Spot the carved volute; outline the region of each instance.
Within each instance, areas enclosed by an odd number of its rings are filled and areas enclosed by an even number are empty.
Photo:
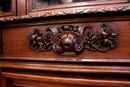
[[[85,49],[93,51],[96,51],[105,52],[111,49],[115,48],[116,44],[114,38],[118,35],[115,33],[113,33],[112,29],[106,25],[104,23],[101,27],[101,29],[95,35],[92,31],[92,27],[88,25],[86,26],[79,26],[67,25],[59,27],[50,27],[46,29],[46,34],[44,35],[37,29],[35,29],[33,34],[31,35],[30,40],[30,45],[31,49],[35,50],[36,52],[45,51],[53,50],[59,54],[62,55],[76,55],[81,52]]]

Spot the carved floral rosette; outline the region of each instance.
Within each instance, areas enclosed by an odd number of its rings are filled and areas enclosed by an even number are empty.
[[[59,54],[62,55],[76,55],[81,52],[85,49],[92,51],[96,51],[105,52],[111,49],[115,48],[116,44],[115,43],[115,38],[117,35],[118,34],[114,33],[112,29],[105,24],[103,24],[96,34],[93,33],[92,28],[90,25],[84,26],[79,26],[67,25],[59,27],[50,27],[46,29],[46,34],[44,35],[37,29],[35,29],[33,34],[31,35],[29,39],[30,41],[30,48],[37,52],[53,50]]]

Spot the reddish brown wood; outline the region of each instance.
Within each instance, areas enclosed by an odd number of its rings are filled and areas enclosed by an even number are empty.
[[[130,34],[130,16],[129,12],[130,10],[130,6],[127,0],[117,0],[110,3],[109,2],[97,3],[99,2],[89,3],[82,3],[79,5],[75,4],[71,4],[51,7],[39,9],[35,9],[33,0],[27,0],[27,8],[26,5],[26,0],[19,0],[17,3],[17,14],[20,16],[8,16],[0,18],[0,78],[0,87],[60,87],[89,87],[87,86],[93,87],[97,86],[102,87],[100,86],[126,87],[130,87],[130,77],[129,79],[130,71],[130,38],[129,40]],[[30,44],[29,40],[31,35],[36,37],[38,35],[42,37],[32,38],[30,38],[34,41],[33,39],[37,39],[37,41],[44,41],[41,34],[45,35],[48,33],[46,30],[52,31],[56,40],[53,38],[53,44],[58,44],[58,46],[61,46],[64,52],[68,52],[69,48],[61,44],[58,38],[58,34],[59,36],[65,43],[69,43],[69,45],[75,45],[76,41],[67,38],[63,39],[67,34],[71,37],[75,38],[75,35],[77,35],[81,43],[85,38],[85,42],[90,43],[91,34],[93,34],[99,42],[108,46],[112,47],[113,44],[109,39],[115,42],[114,44],[115,48],[104,53],[96,51],[94,52],[88,50],[88,47],[79,52],[77,56],[64,55],[60,55],[53,50],[48,50],[44,52],[36,52],[30,49]],[[80,31],[74,32],[74,30],[68,30],[68,27],[71,26],[76,27],[87,26],[91,26],[89,34],[85,31],[83,31],[87,33],[80,33],[82,29]],[[37,33],[33,33],[36,28],[42,33]],[[118,34],[115,39],[111,38],[114,35],[114,33]],[[71,51],[77,54],[73,48],[69,52]],[[29,15],[25,15],[26,13],[26,8]],[[58,28],[63,28],[63,31],[62,31]],[[101,42],[104,40],[104,43]],[[85,43],[82,45],[85,46]]]
[[[114,63],[127,63],[127,65],[130,61],[130,57],[128,56],[124,56],[123,58],[120,56],[115,57],[117,56],[108,56],[102,57],[104,56],[92,57],[88,56],[87,58],[87,56],[82,58],[80,56],[78,57],[72,57],[74,58],[67,56],[62,57],[64,58],[58,57],[50,57],[44,56],[44,59],[43,56],[33,56],[35,55],[31,56],[32,57],[25,55],[27,56],[23,55],[25,56],[21,55],[23,56],[15,55],[3,55],[5,56],[1,56],[0,59],[3,60],[10,60],[8,59],[12,60],[16,60],[25,61],[25,60],[30,61],[42,61],[57,62],[74,62],[89,63],[111,63],[109,64]]]
[[[13,12],[13,16],[16,16],[16,0],[12,0],[12,11],[10,12]]]
[[[68,84],[70,85],[74,85],[76,87],[76,86],[80,86],[81,84],[81,87],[84,86],[82,87],[89,86],[108,86],[109,84],[109,87],[111,86],[120,87],[130,86],[130,82],[129,81],[125,81],[115,80],[116,81],[111,80],[107,80],[103,79],[105,80],[97,79],[87,79],[77,78],[65,77],[51,76],[47,76],[43,74],[43,75],[26,74],[24,73],[25,74],[19,73],[14,73],[6,72],[1,73],[7,78],[20,79],[22,78],[22,80],[39,81],[37,82],[47,82],[54,83],[63,84],[63,86],[64,87],[64,85]]]
[[[4,30],[0,29],[0,55],[2,55],[2,49],[3,51],[2,47],[3,49],[2,44],[2,40],[3,42],[2,38],[3,34],[2,36],[3,31]]]
[[[1,68],[5,68],[18,69],[35,70],[44,71],[62,72],[75,73],[87,73],[102,74],[120,74],[118,75],[124,74],[129,75],[130,73],[130,67],[126,65],[127,66],[123,66],[123,64],[110,66],[108,65],[104,66],[103,64],[84,64],[80,63],[78,66],[78,64],[70,63],[72,64],[65,63],[61,62],[63,63],[49,63],[43,62],[41,63],[37,62],[39,63],[35,62],[16,62],[14,61],[10,63],[11,62],[1,61],[0,62],[1,62],[0,65]],[[16,65],[17,64],[19,65]]]
[[[26,15],[26,14],[27,10],[26,12],[27,6],[26,8],[27,5],[26,0],[17,0],[17,14],[18,16],[22,15]]]
[[[77,54],[85,49],[93,51],[96,51],[105,52],[111,49],[115,48],[116,45],[114,44],[116,43],[114,39],[117,35],[117,34],[113,32],[111,28],[104,24],[103,23],[100,30],[98,30],[97,34],[94,34],[91,26],[88,25],[84,26],[73,26],[73,25],[57,27],[51,27],[46,29],[46,34],[44,35],[37,29],[35,29],[33,33],[30,37],[29,39],[30,41],[30,48],[35,51],[38,52],[44,51],[43,52],[52,50],[52,49],[56,52],[61,55],[74,56],[78,55]]]
[[[112,4],[112,6],[111,8],[109,3],[108,5],[103,5],[99,6],[101,5],[93,6],[85,7],[69,8],[59,9],[55,9],[44,11],[40,11],[29,13],[29,15],[25,15],[12,17],[13,16],[9,17],[5,17],[1,18],[0,19],[1,22],[8,21],[22,20],[34,18],[44,18],[49,17],[64,16],[74,15],[81,14],[86,14],[101,13],[106,13],[115,12],[119,12],[130,11],[130,5],[128,4]]]
[[[37,53],[32,51],[31,49],[30,51],[29,45],[29,41],[28,41],[30,36],[36,28],[39,28],[41,32],[43,32],[44,35],[46,32],[46,28],[47,30],[48,26],[33,26],[31,27],[26,27],[28,28],[23,27],[18,29],[13,28],[4,30],[6,32],[2,33],[6,36],[4,36],[5,40],[3,42],[3,47],[4,55],[32,55],[39,56],[39,57],[43,55],[46,56],[44,55],[51,57],[59,57],[54,51],[50,51]],[[109,22],[109,24],[114,30],[116,32],[119,34],[117,40],[116,38],[117,47],[113,50],[111,50],[106,53],[94,52],[94,55],[93,52],[86,50],[83,51],[78,57],[84,58],[87,54],[87,57],[94,57],[92,56],[96,57],[96,56],[100,57],[100,56],[104,57],[112,55],[111,56],[111,57],[128,56],[130,55],[129,53],[129,49],[125,49],[128,48],[129,48],[130,44],[129,46],[129,41],[128,39],[124,39],[125,36],[129,37],[129,34],[125,35],[126,34],[122,34],[120,33],[125,33],[126,31],[129,32],[129,28],[127,27],[125,27],[125,32],[124,30],[124,26],[128,26],[129,24],[129,22]],[[82,25],[86,25],[91,24],[89,25],[93,26],[95,34],[98,30],[99,30],[102,24],[103,23],[92,23],[94,24],[88,23],[82,23]],[[53,27],[54,25],[51,26],[50,24],[49,27]],[[55,25],[56,26],[62,26],[60,25]],[[18,33],[18,34],[15,33],[19,32]],[[124,42],[119,42],[122,41]],[[12,46],[11,48],[9,47]],[[121,48],[124,47],[126,48]],[[83,20],[82,18],[81,20]],[[25,52],[26,50],[26,54]],[[120,51],[120,55],[119,53]],[[121,24],[123,25],[120,25]],[[116,26],[117,25],[119,26]],[[15,38],[16,37],[18,38]]]
[[[0,68],[0,87],[7,87],[7,81],[5,77],[3,76],[2,71]]]
[[[34,87],[32,86],[41,87],[53,87],[51,86],[56,87],[74,87],[78,85],[63,84],[59,83],[45,82],[38,82],[34,81],[22,80],[15,80],[14,83],[15,81],[14,85],[18,87]],[[81,87],[85,87],[80,85],[79,85]],[[87,87],[88,87],[88,86],[87,85]]]
[[[2,83],[2,70],[0,68],[0,86],[3,86],[1,85]]]
[[[35,7],[34,3],[35,5],[35,0],[27,0],[27,13],[29,13],[32,9],[36,8]]]

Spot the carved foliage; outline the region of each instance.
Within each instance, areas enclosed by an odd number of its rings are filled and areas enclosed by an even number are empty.
[[[88,31],[86,35],[86,41],[84,47],[84,48],[88,48],[86,49],[93,51],[97,51],[106,52],[106,51],[111,49],[115,47],[116,45],[115,46],[115,42],[114,38],[118,35],[115,33],[113,33],[111,28],[104,24],[103,24],[101,28],[97,33],[95,36],[91,31],[91,30]]]
[[[93,51],[97,51],[106,52],[108,50],[113,49],[116,45],[115,46],[115,42],[114,38],[118,35],[115,33],[113,33],[112,29],[106,25],[104,23],[101,27],[101,29],[95,35],[92,31],[92,30],[91,26],[71,26],[73,25],[67,26],[62,26],[58,28],[58,27],[49,28],[46,30],[46,34],[44,35],[37,29],[35,29],[33,34],[31,35],[30,40],[30,45],[31,49],[35,50],[36,52],[45,51],[53,50],[59,54],[64,55],[75,55],[80,52],[82,52],[83,49],[85,49]]]
[[[7,18],[7,17],[0,18],[0,22],[8,21],[21,20],[27,19],[38,18],[50,17],[57,16],[68,15],[83,14],[97,13],[101,13],[114,12],[119,12],[130,11],[130,5],[123,5],[121,6],[107,6],[99,8],[99,7],[92,8],[80,9],[68,10],[52,12],[45,13],[35,14],[28,15],[16,16],[12,16]]]
[[[47,51],[52,49],[52,44],[50,42],[51,40],[49,35],[48,34],[44,35],[41,33],[40,32],[38,29],[35,29],[34,32],[29,39],[30,39],[30,45],[31,49],[35,50],[37,52],[43,51]]]

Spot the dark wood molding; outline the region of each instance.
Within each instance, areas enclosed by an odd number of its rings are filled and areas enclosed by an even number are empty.
[[[52,17],[57,16],[69,15],[82,14],[87,14],[94,13],[92,14],[98,13],[102,13],[115,12],[119,12],[130,11],[130,5],[128,4],[124,4],[125,5],[110,6],[112,7],[108,6],[100,7],[96,7],[81,9],[67,10],[63,11],[62,9],[62,11],[58,10],[60,11],[42,12],[44,13],[31,14],[27,15],[17,16],[6,17],[0,18],[0,22],[12,21],[19,20],[29,19],[36,18]]]
[[[104,63],[91,63],[87,62],[85,63],[81,62],[83,63],[78,63],[74,62],[73,64],[73,62],[69,63],[65,62],[60,63],[54,62],[45,62],[45,61],[43,62],[39,61],[41,62],[24,61],[25,62],[21,61],[10,61],[8,60],[4,61],[4,60],[2,61],[1,59],[0,64],[0,68],[5,69],[5,68],[12,69],[16,69],[23,70],[21,69],[27,70],[42,71],[46,71],[61,72],[76,73],[86,73],[101,74],[117,74],[122,75],[127,74],[125,75],[130,75],[130,67],[128,65],[122,64],[120,62],[120,65],[117,63],[112,64],[112,63],[105,63],[105,66]],[[17,67],[16,65],[17,63]],[[111,66],[109,65],[111,64]]]
[[[7,87],[7,79],[3,76],[2,71],[2,69],[0,69],[0,87]]]
[[[81,56],[77,57],[73,57],[69,56],[71,57],[65,56],[64,57],[62,56],[64,58],[58,57],[54,57],[40,56],[34,56],[34,55],[30,57],[28,56],[22,56],[16,55],[18,56],[10,55],[2,55],[4,56],[0,56],[1,61],[2,60],[6,60],[9,61],[7,60],[18,61],[39,61],[44,62],[42,61],[53,62],[76,62],[80,63],[78,62],[87,63],[107,63],[112,64],[110,63],[125,64],[129,64],[130,62],[130,57],[128,56],[122,58],[122,56],[114,56],[110,55],[112,56],[106,56],[108,57],[104,56],[106,57],[101,56],[95,57],[97,56],[90,57],[92,56],[80,57]]]
[[[51,83],[49,84],[53,83],[58,84],[56,83],[61,84],[65,84],[63,85],[69,84],[69,86],[72,85],[76,85],[71,87],[75,87],[78,86],[82,87],[91,86],[96,86],[94,85],[102,87],[105,86],[109,85],[110,87],[114,86],[112,87],[123,87],[127,86],[128,87],[130,86],[130,82],[128,80],[124,81],[122,80],[118,80],[108,79],[110,80],[106,79],[101,79],[97,78],[99,79],[93,78],[84,78],[80,77],[80,79],[78,76],[78,79],[75,75],[75,78],[70,77],[58,76],[49,76],[42,74],[44,75],[39,75],[24,73],[8,72],[2,72],[3,75],[7,78],[9,78],[19,80],[24,80],[28,82],[29,81],[33,81],[44,82],[42,83],[47,82]]]
[[[116,44],[115,43],[115,37],[118,35],[115,33],[113,33],[112,29],[106,25],[104,23],[101,27],[101,29],[96,33],[98,34],[94,34],[92,30],[92,27],[88,25],[84,26],[74,26],[72,25],[68,26],[54,27],[46,29],[46,34],[44,35],[37,29],[35,29],[33,34],[31,35],[29,39],[30,41],[30,48],[37,52],[46,51],[52,50],[52,49],[56,52],[61,55],[66,55],[70,56],[72,55],[74,56],[79,53],[83,51],[83,49],[91,50],[92,51],[96,51],[105,52],[111,49],[115,48]]]

